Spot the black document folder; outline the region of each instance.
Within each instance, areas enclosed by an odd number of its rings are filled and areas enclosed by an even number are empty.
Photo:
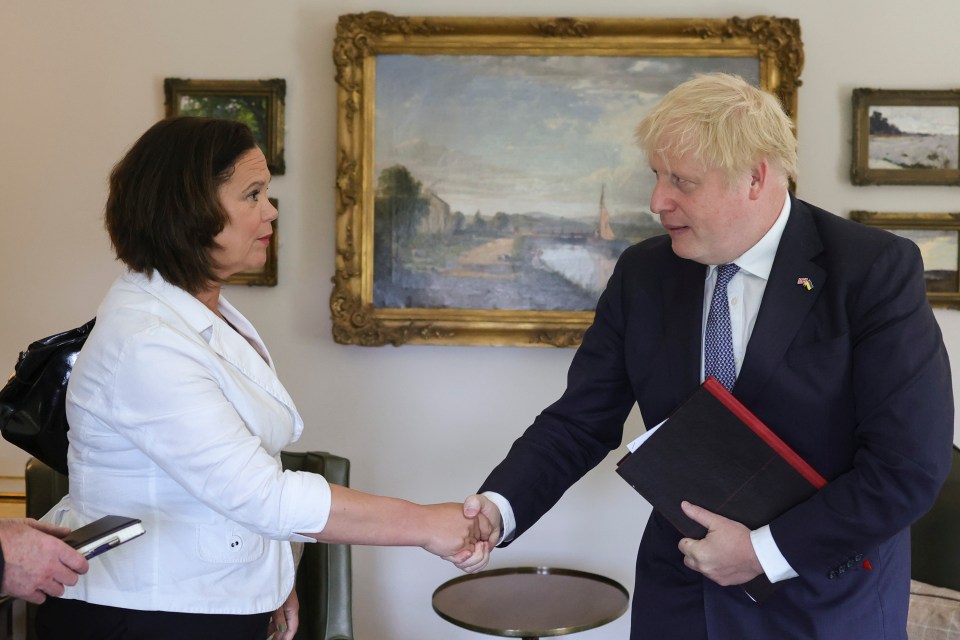
[[[826,480],[713,378],[708,378],[701,387],[634,451],[620,461],[617,472],[677,528],[684,536],[699,539],[706,535],[706,529],[683,514],[679,503],[685,500],[743,524],[752,530],[767,524],[787,510],[808,498],[826,484]],[[762,574],[742,587],[754,600],[761,601],[776,587]]]

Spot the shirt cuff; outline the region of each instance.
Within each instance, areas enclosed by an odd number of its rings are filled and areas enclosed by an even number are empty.
[[[751,532],[750,536],[753,547],[759,561],[769,581],[774,583],[799,576],[782,554],[773,538],[769,524]]]
[[[498,547],[501,543],[512,541],[516,528],[516,524],[513,510],[508,500],[500,494],[492,491],[487,491],[482,494],[497,506],[500,512],[502,523],[502,532],[501,537],[497,544]]]

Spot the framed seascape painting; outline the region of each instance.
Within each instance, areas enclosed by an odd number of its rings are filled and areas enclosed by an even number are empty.
[[[620,253],[631,244],[663,232],[648,206],[654,180],[634,141],[634,129],[645,113],[671,88],[699,73],[719,71],[737,74],[778,96],[794,120],[803,59],[798,21],[768,17],[714,19],[467,18],[399,17],[379,12],[340,16],[334,50],[337,89],[336,266],[331,303],[334,339],[340,343],[373,346],[389,344],[576,346],[593,318],[593,310]]]
[[[251,128],[266,158],[268,167],[273,175],[280,175],[285,172],[284,149],[284,113],[286,84],[284,79],[250,80],[199,80],[175,78],[165,78],[164,83],[166,116],[185,115],[215,117],[241,121]]]
[[[915,242],[920,248],[924,266],[924,275],[928,299],[933,306],[959,309],[960,305],[960,242],[960,213],[881,213],[857,210],[850,212],[850,218],[862,223],[883,228]]]
[[[851,169],[851,181],[858,185],[960,185],[960,166],[957,159],[960,154],[960,89],[947,91],[855,89],[853,93],[853,157]]]

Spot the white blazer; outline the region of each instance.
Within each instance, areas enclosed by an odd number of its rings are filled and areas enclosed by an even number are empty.
[[[89,572],[63,597],[123,608],[201,613],[248,614],[277,610],[294,587],[295,567],[290,541],[311,540],[296,533],[322,531],[330,512],[330,488],[320,475],[281,470],[279,451],[299,438],[304,425],[291,399],[278,379],[268,352],[253,326],[221,296],[220,311],[239,332],[233,330],[193,296],[159,277],[129,272],[116,280],[99,308],[96,325],[78,357],[68,385],[66,406],[69,423],[69,494],[44,519],[74,528],[110,513],[142,518],[146,534],[91,561]]]

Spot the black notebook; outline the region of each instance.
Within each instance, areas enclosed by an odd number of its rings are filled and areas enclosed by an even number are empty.
[[[699,389],[632,453],[623,458],[618,464],[617,472],[678,529],[684,536],[699,539],[706,535],[706,529],[683,514],[679,503],[685,500],[743,524],[752,530],[765,525],[790,508],[808,498],[826,484],[826,480],[713,378],[708,378]],[[762,574],[742,586],[749,595],[759,603],[777,587]]]
[[[75,530],[65,536],[63,540],[75,548],[88,559],[92,558],[143,534],[145,530],[139,519],[115,515],[108,515]]]

